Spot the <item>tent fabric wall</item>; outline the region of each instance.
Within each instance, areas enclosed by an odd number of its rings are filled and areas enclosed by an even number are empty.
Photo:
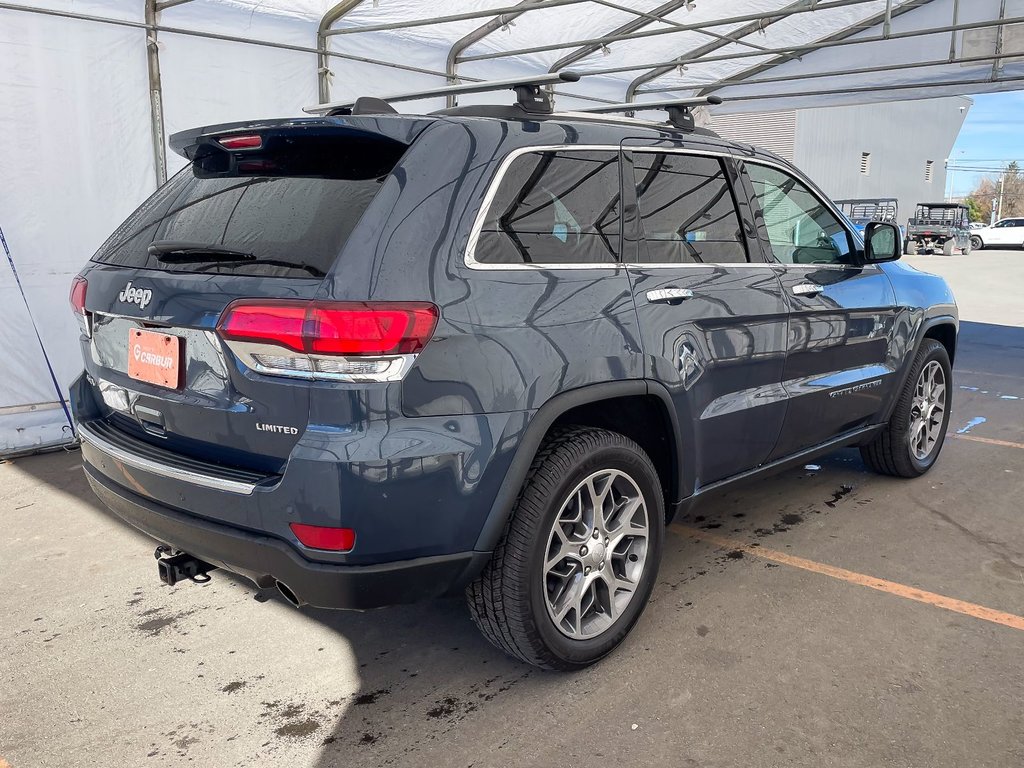
[[[81,369],[77,327],[66,305],[70,280],[105,238],[156,187],[146,58],[147,30],[0,7],[0,220],[60,384],[66,388]],[[261,117],[290,116],[318,100],[316,28],[334,0],[193,0],[162,11],[158,32],[166,135],[198,125]],[[821,0],[813,12],[784,15],[794,0],[700,0],[691,11],[683,2],[665,20],[645,25],[638,39],[612,42],[571,64],[583,73],[662,62],[712,47],[717,61],[691,62],[685,71],[671,70],[641,87],[637,99],[691,94],[779,59],[751,48],[805,45],[880,16],[887,0]],[[333,100],[441,86],[451,45],[489,20],[481,18],[395,30],[331,35],[329,51],[433,71],[425,74],[338,57],[329,58]],[[0,354],[5,363],[0,392],[0,455],[64,439],[64,420],[10,269],[0,263]],[[926,82],[937,77],[969,79],[993,67],[952,64],[925,71],[903,70],[890,76],[841,76],[786,83],[736,83],[716,92],[739,100],[721,106],[721,112],[756,112],[933,95]],[[605,35],[636,16],[603,4],[577,3],[528,11],[467,48],[462,55],[472,57]],[[870,63],[925,61],[949,55],[949,33],[888,44],[875,43],[814,51],[753,77],[811,74]],[[511,0],[365,0],[336,23],[335,29],[349,31],[376,24],[512,6]],[[498,79],[546,70],[577,48],[573,46],[507,57],[462,61],[457,72],[468,78]],[[39,0],[33,7],[142,24],[144,0]],[[893,20],[894,31],[951,23],[953,0],[891,0],[894,12],[914,8]],[[560,90],[620,102],[630,81],[645,70],[589,76]],[[860,83],[921,83],[919,90],[801,96],[813,85],[838,90]],[[1002,0],[960,2],[960,21],[997,18]],[[675,28],[745,14],[766,14],[761,24],[733,22],[715,27],[712,34]],[[179,30],[238,36],[308,49],[302,51],[197,37]],[[944,90],[967,93],[1017,87],[995,76],[987,83]],[[665,0],[619,0],[622,5],[650,13]],[[404,104],[403,111],[429,111],[445,106],[442,99]],[[1004,58],[1000,76],[1024,76],[1024,63]],[[594,102],[560,94],[559,109],[582,108]],[[1024,0],[1006,0],[1006,15],[1024,14]],[[493,94],[462,97],[462,104],[493,101]],[[168,172],[182,168],[183,161],[168,150]],[[985,50],[984,34],[968,40],[974,50]],[[880,35],[881,24],[872,22],[860,36]],[[747,30],[741,43],[720,39]],[[1013,53],[1016,35],[1005,39]]]

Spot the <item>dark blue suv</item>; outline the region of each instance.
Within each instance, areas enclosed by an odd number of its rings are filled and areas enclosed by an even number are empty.
[[[871,468],[909,478],[929,470],[940,452],[948,420],[958,323],[955,302],[944,281],[900,264],[900,232],[892,224],[869,224],[862,240],[826,197],[790,163],[763,151],[674,125],[576,114],[533,115],[508,109],[457,108],[433,115],[353,114],[213,126],[176,135],[171,144],[189,163],[116,230],[74,282],[71,302],[81,322],[85,370],[71,391],[88,478],[98,496],[118,515],[159,542],[160,575],[169,583],[223,567],[280,592],[295,605],[362,609],[465,591],[474,619],[491,642],[529,663],[560,670],[588,665],[612,650],[637,622],[654,584],[667,520],[710,490],[847,445],[858,445]]]

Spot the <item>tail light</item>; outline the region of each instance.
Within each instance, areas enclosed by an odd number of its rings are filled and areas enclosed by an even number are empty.
[[[76,276],[72,281],[69,298],[72,309],[78,320],[82,334],[87,337],[91,337],[91,314],[86,309],[87,280],[80,276]]]
[[[401,380],[432,335],[438,318],[437,306],[424,302],[323,302],[239,300],[227,306],[218,323],[217,331],[243,363],[261,373],[313,379],[364,382]]]

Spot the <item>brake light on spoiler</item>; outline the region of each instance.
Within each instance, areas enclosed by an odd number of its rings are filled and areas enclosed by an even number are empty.
[[[282,300],[274,301],[245,299],[233,302],[224,311],[217,325],[217,332],[245,365],[260,373],[310,379],[358,382],[380,382],[401,380],[432,336],[438,317],[438,307],[428,302],[331,302]]]

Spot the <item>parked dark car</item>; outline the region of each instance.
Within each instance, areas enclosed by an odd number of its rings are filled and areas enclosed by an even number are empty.
[[[94,491],[116,514],[157,540],[163,580],[200,579],[213,567],[230,569],[300,605],[362,609],[465,591],[474,620],[494,644],[528,663],[559,670],[583,667],[610,652],[637,622],[655,582],[667,520],[724,486],[855,444],[869,466],[885,474],[914,478],[932,467],[943,445],[952,394],[950,370],[957,340],[957,308],[945,282],[899,263],[901,233],[890,223],[868,224],[863,241],[821,191],[790,163],[770,153],[672,125],[574,114],[535,115],[480,107],[430,115],[364,114],[237,123],[178,133],[171,143],[190,163],[127,219],[74,281],[71,302],[81,322],[85,370],[71,391],[87,474]]]

